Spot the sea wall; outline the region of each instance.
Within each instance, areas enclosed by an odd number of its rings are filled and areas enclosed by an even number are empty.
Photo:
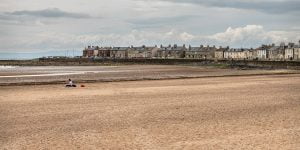
[[[300,61],[268,61],[246,60],[215,60],[209,59],[211,60],[205,59],[101,59],[79,58],[59,58],[53,59],[46,59],[24,60],[0,60],[0,65],[33,66],[73,66],[106,65],[130,65],[139,64],[139,65],[143,64],[164,65],[204,65],[213,66],[236,67],[245,67],[252,68],[250,67],[263,68],[273,68],[300,69]]]

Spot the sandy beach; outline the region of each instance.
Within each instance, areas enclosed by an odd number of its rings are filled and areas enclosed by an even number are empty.
[[[0,86],[0,149],[128,149],[300,149],[300,77],[297,73],[293,75],[271,75],[226,77],[147,81],[114,82],[104,83],[87,83],[84,88],[65,88],[63,84],[54,85],[20,86]]]
[[[300,70],[282,69],[275,69],[271,70],[261,69],[236,69],[224,68],[209,66],[195,66],[173,65],[121,65],[117,66],[4,66],[0,67],[0,86],[9,85],[34,85],[61,84],[66,82],[69,78],[73,79],[76,83],[97,82],[104,82],[127,81],[159,80],[166,79],[181,79],[192,78],[215,77],[253,75],[287,74],[300,74]]]

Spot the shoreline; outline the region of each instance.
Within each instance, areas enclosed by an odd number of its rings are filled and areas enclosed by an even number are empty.
[[[116,66],[139,65],[180,65],[203,66],[220,66],[224,67],[251,68],[289,68],[300,69],[300,60],[282,60],[284,61],[276,60],[253,60],[245,59],[247,60],[240,59],[236,59],[232,60],[228,59],[182,59],[184,58],[178,59],[157,59],[159,58],[151,59],[104,59],[80,58],[51,58],[46,59],[40,58],[41,59],[21,60],[0,60],[0,66],[59,66]]]
[[[300,73],[294,72],[278,72],[276,73],[261,73],[245,74],[241,74],[221,75],[216,75],[192,76],[183,76],[167,77],[151,78],[147,77],[135,78],[130,78],[108,79],[88,80],[77,80],[76,79],[75,84],[94,83],[99,83],[118,82],[122,82],[141,81],[162,80],[170,80],[187,79],[191,79],[210,78],[216,78],[229,77],[227,78],[234,77],[243,77],[260,76],[264,76],[283,75],[295,75],[299,74],[300,76]],[[42,85],[53,85],[66,84],[66,81],[58,80],[59,81],[34,82],[6,83],[0,83],[0,87],[3,86],[23,86]]]

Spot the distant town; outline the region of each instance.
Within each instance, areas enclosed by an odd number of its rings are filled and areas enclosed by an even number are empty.
[[[145,45],[138,47],[131,46],[125,47],[110,47],[90,46],[86,47],[83,51],[83,58],[102,58],[125,59],[132,59],[136,58],[153,59],[157,58],[164,59],[219,59],[250,60],[258,60],[289,61],[300,61],[300,39],[298,43],[282,43],[279,45],[272,44],[270,45],[262,45],[257,48],[241,48],[239,49],[227,47],[219,47],[207,45],[200,45],[199,47],[195,47],[184,45],[179,46],[177,44],[165,46],[162,45],[158,46],[156,45],[151,47]]]

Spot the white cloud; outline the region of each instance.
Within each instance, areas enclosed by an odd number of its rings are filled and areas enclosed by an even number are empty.
[[[226,31],[210,35],[195,35],[185,32],[181,32],[175,29],[165,32],[158,32],[134,30],[126,34],[84,34],[80,35],[51,32],[42,32],[26,38],[21,38],[12,42],[4,41],[4,39],[0,39],[1,43],[9,43],[9,46],[4,44],[4,48],[27,50],[38,50],[42,49],[53,50],[80,49],[88,45],[111,46],[128,46],[132,45],[139,46],[144,44],[148,45],[173,44],[188,44],[197,45],[204,44],[226,46],[228,45],[234,47],[255,47],[261,44],[279,43],[283,41],[286,42],[294,41],[295,42],[300,39],[300,34],[295,34],[294,32],[280,31],[267,31],[260,25],[246,25],[248,26],[233,28],[229,27]]]
[[[275,43],[277,44],[281,42],[289,42],[294,41],[295,43],[299,37],[295,32],[279,31],[266,31],[263,26],[259,25],[248,25],[244,27],[233,28],[229,27],[225,32],[217,33],[207,37],[213,41],[222,45],[226,45],[226,44],[235,46],[244,47],[248,47],[257,46],[261,44]]]
[[[244,27],[233,28],[229,27],[225,32],[219,33],[213,35],[208,37],[208,38],[216,41],[219,43],[225,44],[228,43],[231,45],[249,46],[265,43],[275,42],[274,41],[275,38],[280,39],[276,35],[270,34],[265,31],[261,25],[248,25]]]
[[[139,46],[145,44],[149,45],[162,44],[160,43],[167,44],[172,44],[178,42],[176,41],[181,41],[181,43],[187,42],[193,38],[193,35],[189,34],[185,32],[179,32],[175,30],[172,30],[168,32],[162,32],[164,33],[157,32],[143,31],[133,30],[127,34],[84,34],[80,35],[60,33],[54,32],[43,32],[30,36],[31,37],[17,39],[12,42],[8,42],[9,44],[2,45],[5,50],[8,48],[13,49],[19,49],[31,51],[34,50],[39,51],[37,50],[44,49],[51,50],[70,49],[74,48],[79,49],[84,47],[88,45],[111,46],[127,46],[134,45]],[[7,43],[7,39],[1,39]]]
[[[89,44],[108,45],[118,45],[123,46],[134,45],[175,44],[173,43],[181,44],[185,43],[195,45],[203,44],[228,45],[236,47],[242,47],[255,46],[266,43],[285,41],[295,41],[299,39],[299,32],[300,20],[296,19],[299,15],[299,5],[288,5],[293,3],[282,0],[229,0],[232,2],[238,1],[239,3],[231,3],[230,7],[225,5],[229,2],[218,0],[207,1],[201,0],[91,0],[53,0],[49,1],[35,0],[1,0],[0,7],[0,51],[32,51],[36,50],[43,51],[57,49],[57,50],[64,49],[81,48]],[[286,12],[284,13],[273,13],[273,11]],[[245,26],[248,24],[258,24],[262,26],[255,25]],[[271,11],[264,9],[272,7]],[[243,5],[250,3],[252,5]],[[278,4],[283,4],[287,7]]]
[[[195,37],[193,35],[186,32],[184,32],[180,34],[180,39],[181,39],[186,42],[191,40]]]

